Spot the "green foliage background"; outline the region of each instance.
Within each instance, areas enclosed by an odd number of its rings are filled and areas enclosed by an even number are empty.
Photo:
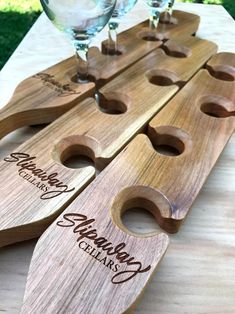
[[[7,60],[14,51],[20,42],[32,25],[39,15],[42,9],[39,0],[0,0],[0,70]],[[235,16],[235,0],[176,0],[182,2],[190,2],[197,3],[195,2],[210,4],[222,4],[234,18]]]
[[[41,9],[40,0],[0,0],[0,70],[7,60],[14,51],[20,42],[32,25],[40,13]]]
[[[230,14],[234,19],[235,17],[235,0],[177,0],[177,2],[197,3],[212,4],[223,5],[225,8]]]

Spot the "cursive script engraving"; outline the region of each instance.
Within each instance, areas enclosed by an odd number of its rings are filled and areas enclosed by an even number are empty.
[[[109,241],[104,237],[97,234],[97,229],[92,226],[96,219],[88,219],[88,217],[82,214],[74,213],[68,213],[63,215],[63,220],[57,222],[57,225],[61,227],[74,227],[73,232],[78,235],[77,242],[79,242],[79,247],[81,248],[82,243],[85,242],[84,240],[91,240],[94,246],[104,252],[107,256],[111,256],[116,259],[117,265],[121,264],[125,264],[127,267],[127,269],[123,271],[118,271],[119,266],[113,271],[118,272],[112,277],[111,282],[114,284],[118,284],[123,283],[128,281],[134,277],[138,274],[143,273],[149,271],[151,267],[150,265],[144,268],[143,267],[141,262],[136,260],[125,251],[126,243],[123,242],[116,245]],[[95,256],[89,254],[93,257]]]
[[[46,73],[39,73],[35,75],[34,74],[33,78],[41,79],[44,85],[52,89],[58,93],[60,97],[72,95],[76,94],[80,94],[80,92],[78,92],[75,90],[71,88],[69,84],[62,84],[59,82],[55,80],[54,76]]]
[[[18,173],[20,177],[22,177],[26,180],[40,189],[44,192],[40,198],[44,200],[50,199],[58,196],[64,193],[72,192],[76,188],[69,189],[68,186],[58,179],[58,173],[54,172],[54,173],[47,174],[47,172],[37,167],[37,165],[32,161],[37,159],[36,157],[32,157],[28,154],[24,153],[15,153],[11,153],[9,157],[4,158],[4,161],[11,163],[16,163],[16,166],[19,167]],[[57,188],[52,190],[48,190],[52,187]],[[38,179],[39,181],[35,180]]]

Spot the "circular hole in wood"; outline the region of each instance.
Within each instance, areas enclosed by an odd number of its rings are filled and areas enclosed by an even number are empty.
[[[159,33],[152,31],[147,28],[146,28],[136,34],[137,38],[147,41],[154,42],[158,42],[168,40],[168,38],[166,38],[165,34],[161,33]]]
[[[181,152],[177,149],[174,147],[167,145],[155,145],[154,147],[156,151],[160,154],[168,156],[177,156],[181,154]]]
[[[128,101],[127,97],[125,100],[125,96],[116,94],[117,93],[109,93],[105,94],[99,93],[98,95],[97,93],[96,99],[100,110],[105,113],[108,114],[115,115],[119,115],[125,113],[127,110],[126,102]]]
[[[162,125],[154,128],[149,126],[148,132],[148,136],[151,142],[153,147],[159,154],[171,157],[176,157],[182,154],[188,153],[192,151],[193,142],[191,136],[183,129],[173,126],[166,125]]]
[[[65,160],[64,159],[63,165],[69,168],[76,169],[82,168],[90,166],[94,166],[94,164],[92,160],[89,157],[81,155],[75,155],[70,157]]]
[[[179,51],[178,51],[169,51],[167,54],[170,56],[177,58],[184,58],[188,56],[183,52]]]
[[[187,133],[180,129],[169,126],[161,126],[163,127],[159,127],[156,129],[149,129],[149,133],[148,135],[153,146],[153,147],[159,154],[167,156],[172,156],[172,157],[181,155],[185,150],[186,146],[185,143],[187,143],[187,149],[190,149],[191,145],[191,141],[190,138]]]
[[[151,188],[150,186],[130,186],[125,188],[118,193],[114,199],[111,209],[111,216],[115,224],[126,233],[130,233],[138,236],[142,234],[148,235],[149,233],[154,231],[158,229],[157,223],[161,228],[171,229],[168,223],[168,218],[170,218],[172,213],[171,206],[169,201],[159,190]]]
[[[230,74],[225,72],[220,71],[216,71],[215,73],[214,71],[214,77],[221,80],[228,81],[234,81],[234,77]]]
[[[231,100],[221,96],[217,95],[207,95],[203,96],[197,101],[201,111],[202,112],[207,115],[216,118],[225,118],[233,116],[235,116],[235,105]]]
[[[184,151],[184,143],[179,139],[178,138],[171,135],[166,135],[159,135],[153,144],[154,149],[160,154],[168,156],[177,156],[181,155]]]
[[[200,108],[202,112],[209,116],[217,118],[225,118],[230,116],[229,112],[222,106],[216,103],[203,103]]]
[[[124,53],[120,50],[122,49],[117,48],[117,50],[113,49],[110,49],[108,46],[102,45],[102,54],[106,55],[115,56],[119,56],[123,54]]]
[[[81,145],[74,145],[67,147],[62,153],[60,157],[61,161],[61,163],[65,166],[69,168],[76,169],[84,168],[90,166],[91,166],[95,167],[94,162],[94,154],[92,150],[88,147]]]
[[[174,84],[170,78],[158,75],[151,77],[149,81],[152,84],[160,86],[169,86]]]
[[[161,49],[163,49],[167,55],[172,57],[179,58],[186,58],[190,56],[191,54],[191,50],[185,46],[179,45],[173,41],[169,40],[166,44],[161,47]]]
[[[155,42],[160,41],[157,37],[152,34],[147,34],[141,38],[144,40],[147,41]]]
[[[171,50],[166,47],[164,47],[164,50],[168,56],[169,56],[177,58],[186,58],[188,55],[184,52],[183,51]]]
[[[122,220],[123,224],[126,228],[132,232],[140,234],[144,234],[154,232],[161,230],[156,221],[153,214],[149,211],[144,208],[138,207],[134,207],[136,208],[131,208],[125,211],[122,216]]]
[[[227,70],[222,71],[224,70],[214,70],[213,68],[209,67],[207,67],[208,70],[211,75],[212,76],[217,79],[225,81],[234,81],[234,76],[226,71]],[[229,69],[228,70],[229,72]]]
[[[169,71],[165,70],[154,70],[154,69],[147,72],[146,75],[149,82],[150,83],[154,85],[161,86],[170,86],[179,83],[179,81],[176,75],[173,73]]]
[[[121,210],[121,220],[124,226],[125,227],[132,232],[139,234],[147,234],[155,231],[160,229],[156,222],[162,220],[159,208],[157,206],[154,202],[144,197],[140,197],[136,196],[126,200],[123,202]],[[155,197],[160,199],[159,204],[164,204],[163,207],[166,206],[165,201],[160,198],[156,193]],[[167,210],[169,205],[167,202]]]
[[[84,84],[89,84],[91,82],[97,83],[96,82],[96,77],[94,76],[90,73],[88,75],[88,83],[86,83]],[[72,82],[78,84],[82,84],[78,82],[78,78],[77,74],[73,76],[72,75],[71,80]]]

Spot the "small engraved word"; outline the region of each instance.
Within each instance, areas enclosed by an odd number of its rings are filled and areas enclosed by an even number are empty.
[[[138,274],[143,273],[149,271],[151,267],[150,265],[144,268],[143,267],[141,261],[136,261],[134,257],[130,256],[124,249],[126,247],[126,243],[123,242],[115,245],[103,236],[98,236],[97,229],[92,226],[96,219],[88,219],[88,217],[82,214],[74,213],[68,213],[63,215],[63,220],[57,222],[57,225],[61,227],[74,227],[73,230],[74,233],[79,235],[77,239],[78,244],[79,248],[80,248],[106,266],[112,268],[110,267],[110,259],[107,265],[107,260],[111,255],[113,259],[111,265],[115,267],[112,270],[117,273],[112,277],[111,282],[114,284],[120,284],[128,281],[134,277]],[[123,271],[117,271],[121,264],[125,264],[127,267],[127,269]],[[90,245],[86,246],[87,242],[83,240],[91,240],[94,247]],[[100,249],[100,251],[96,251],[96,249]]]
[[[39,73],[35,75],[34,74],[33,78],[41,79],[44,85],[52,89],[58,93],[60,97],[62,97],[76,94],[80,94],[80,92],[78,92],[75,90],[71,88],[69,84],[64,84],[64,85],[59,82],[55,80],[54,76],[46,73]]]
[[[39,199],[47,200],[58,196],[64,193],[72,192],[76,188],[69,189],[68,186],[58,179],[58,173],[47,174],[47,172],[37,167],[37,166],[33,161],[37,157],[32,157],[28,154],[24,153],[11,153],[10,156],[5,158],[4,161],[11,163],[16,163],[16,166],[19,167],[18,173],[20,174],[18,175],[44,192]],[[50,190],[51,187],[55,187],[57,189]]]

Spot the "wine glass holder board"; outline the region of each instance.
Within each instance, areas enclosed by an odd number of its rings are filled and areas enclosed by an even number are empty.
[[[175,10],[173,24],[161,23],[155,41],[145,22],[119,35],[120,50],[122,54],[115,56],[105,56],[95,48],[91,52],[90,75],[98,81],[98,90],[93,83],[80,85],[75,82],[76,68],[74,59],[68,59],[22,82],[16,90],[11,101],[1,112],[0,129],[1,137],[21,126],[55,121],[3,159],[0,163],[0,177],[4,184],[0,189],[0,246],[37,237],[43,233],[35,248],[27,282],[22,313],[126,313],[132,310],[167,249],[169,239],[165,232],[142,236],[127,229],[122,222],[122,213],[131,208],[139,206],[151,211],[162,230],[173,234],[178,231],[192,204],[235,129],[235,53],[216,53],[217,47],[214,43],[192,36],[196,32],[200,17]],[[102,172],[95,178],[95,169],[91,166],[78,169],[71,169],[64,166],[65,161],[74,154],[84,154],[93,160],[96,168]],[[107,54],[105,41],[103,48]]]

